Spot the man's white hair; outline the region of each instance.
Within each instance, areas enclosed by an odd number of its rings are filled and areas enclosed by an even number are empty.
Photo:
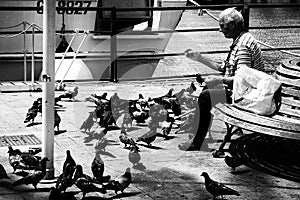
[[[220,13],[219,18],[219,20],[221,20],[226,23],[234,22],[235,24],[240,25],[243,27],[244,25],[244,19],[241,13],[234,8],[228,8],[226,9]]]

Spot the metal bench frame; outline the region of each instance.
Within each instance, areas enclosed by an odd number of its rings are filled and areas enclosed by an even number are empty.
[[[276,70],[276,76],[278,80],[282,82],[282,85],[279,92],[280,104],[279,110],[272,116],[264,116],[258,115],[229,104],[217,104],[212,110],[213,116],[225,122],[227,128],[227,132],[218,150],[213,153],[214,157],[219,157],[218,155],[224,154],[224,148],[227,142],[230,142],[232,136],[239,131],[246,130],[253,132],[286,138],[300,140],[300,59],[296,59],[292,60],[284,60],[280,66]]]

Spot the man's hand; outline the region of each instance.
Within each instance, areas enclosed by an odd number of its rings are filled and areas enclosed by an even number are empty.
[[[221,76],[211,75],[205,78],[205,82],[208,88],[213,88],[217,86],[218,85],[223,84],[223,77]]]
[[[202,57],[200,53],[192,50],[193,49],[186,49],[188,50],[184,50],[186,51],[184,52],[186,57],[190,58],[191,59],[196,61],[200,61],[201,57]]]

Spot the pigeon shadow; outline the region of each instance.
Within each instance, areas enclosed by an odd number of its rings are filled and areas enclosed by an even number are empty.
[[[32,185],[28,186],[23,185],[19,187],[23,189],[22,190],[18,190],[18,193],[24,193],[39,192],[45,192],[49,193],[51,190],[50,186],[49,188],[43,187],[37,187],[37,189],[35,189]]]
[[[158,133],[157,132],[157,137],[161,137],[165,139],[166,140],[168,140],[176,138],[176,136],[162,135],[164,134]]]
[[[107,129],[108,131],[113,130],[120,130],[120,127],[116,126],[109,126]]]
[[[136,123],[137,126],[145,127],[148,126],[148,123]]]
[[[54,135],[59,135],[63,133],[67,132],[67,130],[56,130],[58,131],[54,131]]]
[[[34,123],[27,124],[26,127],[29,127],[42,124],[42,122],[32,122]]]
[[[132,127],[125,127],[127,128],[127,132],[135,131],[140,129],[142,128],[136,127],[130,126]]]
[[[238,170],[232,171],[229,173],[236,175],[245,174],[251,172],[251,170],[249,169],[245,169],[247,170]]]
[[[16,172],[13,174],[24,177],[30,174],[28,173],[30,172],[23,171],[20,171]]]
[[[150,149],[157,149],[155,150],[164,149],[161,147],[155,146],[149,145],[151,146],[144,144],[140,144],[138,145],[143,146]]]
[[[129,197],[131,197],[141,194],[141,192],[122,192],[124,193],[120,193],[116,195],[112,196],[108,198],[104,198],[107,199],[119,199]],[[89,200],[93,200],[96,198],[89,199],[89,197],[86,198]],[[99,196],[97,199],[99,200]]]
[[[105,155],[113,158],[115,158],[117,157],[109,152],[105,151],[104,152],[101,148],[101,150],[99,150],[99,152],[101,155]]]

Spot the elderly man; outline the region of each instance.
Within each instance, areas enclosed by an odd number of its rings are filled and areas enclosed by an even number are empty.
[[[264,68],[262,60],[260,48],[253,36],[245,30],[243,17],[240,12],[233,8],[228,8],[219,14],[219,20],[220,32],[222,32],[226,38],[232,38],[233,41],[226,59],[221,66],[216,66],[207,59],[202,56],[199,52],[195,52],[191,50],[186,50],[186,56],[196,61],[203,63],[211,68],[222,72],[223,76],[208,76],[205,80],[207,87],[200,93],[198,100],[198,107],[196,111],[194,119],[197,132],[192,140],[178,145],[179,149],[188,151],[203,150],[209,150],[208,145],[203,143],[210,126],[212,117],[210,111],[212,107],[218,103],[231,103],[231,97],[232,93],[231,91],[234,78],[235,72],[240,66],[245,66],[259,70],[263,70]]]

